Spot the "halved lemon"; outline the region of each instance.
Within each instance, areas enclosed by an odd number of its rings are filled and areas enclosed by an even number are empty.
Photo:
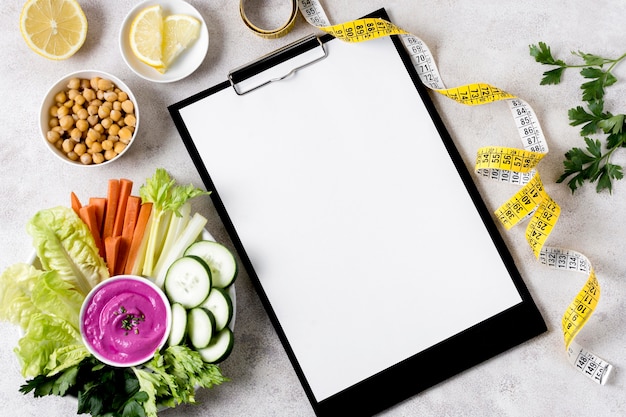
[[[74,0],[28,0],[23,7],[20,16],[20,31],[27,44],[32,50],[49,59],[60,60],[68,58],[77,52],[82,46],[86,38],[88,25],[86,17],[79,4]]]
[[[191,16],[183,14],[168,15],[164,20],[163,24],[162,67],[156,68],[159,72],[164,73],[180,54],[188,48],[200,36],[201,23],[199,20]]]
[[[162,57],[163,27],[162,9],[160,5],[154,5],[142,9],[133,20],[130,27],[129,40],[131,49],[137,58],[148,65],[158,68],[163,66]]]

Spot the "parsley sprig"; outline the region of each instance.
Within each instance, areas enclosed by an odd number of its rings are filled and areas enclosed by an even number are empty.
[[[564,172],[557,180],[558,184],[568,179],[568,185],[573,193],[587,181],[596,184],[596,192],[606,191],[612,192],[613,180],[623,179],[623,168],[619,165],[611,163],[610,159],[615,150],[626,147],[626,117],[623,113],[615,115],[604,109],[604,99],[606,88],[616,83],[617,79],[612,72],[616,65],[626,58],[626,54],[614,59],[607,58],[578,51],[571,54],[583,60],[583,64],[570,64],[560,59],[554,58],[548,45],[542,41],[536,45],[530,45],[530,54],[539,63],[556,67],[543,73],[540,85],[559,84],[566,69],[580,68],[580,73],[587,81],[581,84],[582,98],[587,107],[577,106],[567,111],[571,126],[581,126],[580,133],[585,139],[586,148],[574,147],[565,153]],[[604,148],[600,140],[588,137],[598,133],[606,135]]]

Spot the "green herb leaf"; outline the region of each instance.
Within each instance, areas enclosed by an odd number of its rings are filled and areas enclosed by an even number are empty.
[[[556,67],[544,73],[540,84],[558,84],[567,68],[581,68],[580,75],[588,81],[581,83],[582,99],[587,105],[587,110],[582,106],[577,106],[567,111],[571,126],[581,126],[580,133],[585,139],[587,149],[573,148],[565,154],[563,174],[557,178],[557,184],[566,181],[572,193],[586,182],[596,182],[596,192],[607,190],[612,193],[612,182],[623,178],[622,167],[610,163],[611,154],[616,148],[626,147],[626,136],[624,127],[626,116],[622,114],[614,115],[604,109],[604,99],[606,88],[616,83],[617,79],[612,72],[615,66],[626,58],[626,53],[616,59],[612,59],[580,51],[571,53],[582,60],[582,64],[573,65],[554,58],[549,46],[543,42],[530,46],[530,54],[539,63]],[[607,135],[605,140],[606,152],[604,152],[600,140],[591,140],[587,136],[600,131]]]
[[[552,65],[565,66],[566,64],[561,60],[556,60],[552,55],[550,48],[547,44],[543,42],[539,42],[538,45],[530,45],[530,55],[534,57],[536,61],[542,64]]]

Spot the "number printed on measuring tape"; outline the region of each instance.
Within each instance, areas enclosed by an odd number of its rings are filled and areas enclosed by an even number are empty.
[[[362,42],[385,36],[398,35],[401,40],[422,83],[432,90],[461,104],[471,106],[488,104],[503,101],[508,105],[524,149],[494,146],[481,148],[477,153],[475,171],[480,176],[521,186],[520,190],[494,212],[495,216],[505,228],[509,229],[524,221],[529,220],[526,230],[526,239],[534,254],[541,263],[549,267],[588,274],[587,281],[566,310],[562,318],[562,324],[566,354],[571,364],[579,371],[599,384],[605,384],[613,368],[611,364],[580,346],[575,339],[598,305],[600,294],[600,286],[590,261],[579,252],[544,246],[560,215],[560,207],[546,192],[537,169],[538,164],[548,152],[548,146],[538,120],[531,106],[524,100],[497,87],[483,83],[473,83],[448,89],[443,82],[432,53],[426,44],[418,37],[383,19],[377,18],[365,18],[332,25],[318,0],[298,0],[299,10],[308,23],[345,42]]]

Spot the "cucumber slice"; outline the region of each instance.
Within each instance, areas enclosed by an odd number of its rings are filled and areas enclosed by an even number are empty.
[[[206,348],[209,344],[212,338],[215,327],[215,320],[212,313],[206,309],[201,307],[197,307],[188,311],[187,316],[187,333],[189,337],[189,340],[193,347],[197,349]]]
[[[199,349],[197,350],[205,362],[212,363],[218,363],[224,361],[229,356],[232,351],[234,343],[234,333],[227,327],[217,333],[206,348]]]
[[[172,315],[172,322],[168,339],[168,345],[173,346],[180,345],[183,341],[185,337],[186,333],[187,321],[187,311],[181,304],[177,303],[173,303],[171,307]]]
[[[209,295],[212,285],[211,271],[205,262],[200,258],[193,255],[181,257],[172,263],[167,272],[165,277],[164,288],[166,294],[172,303],[178,303],[187,309],[189,309],[199,306]]]
[[[232,300],[228,293],[224,289],[213,287],[210,292],[208,297],[200,306],[207,309],[212,313],[215,318],[216,326],[216,331],[219,331],[228,326],[233,316],[233,305]]]
[[[213,281],[213,286],[220,288],[226,288],[234,282],[237,275],[238,269],[235,259],[231,251],[223,245],[214,241],[206,240],[201,240],[190,245],[185,251],[184,255],[194,255],[199,257],[205,261],[211,270]]]

